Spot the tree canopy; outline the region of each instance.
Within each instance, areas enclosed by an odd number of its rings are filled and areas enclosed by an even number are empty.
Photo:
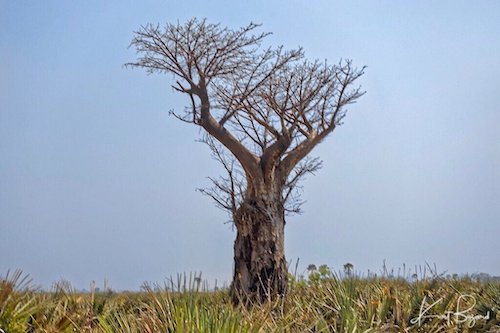
[[[146,25],[136,32],[131,44],[140,55],[137,61],[126,65],[145,68],[150,73],[169,73],[175,76],[174,90],[188,96],[190,103],[182,113],[173,113],[177,119],[203,127],[207,134],[203,139],[211,148],[214,155],[226,169],[228,175],[219,179],[212,179],[214,188],[201,190],[212,197],[220,207],[234,213],[247,192],[259,185],[247,186],[257,181],[270,182],[277,174],[285,180],[283,186],[283,202],[287,212],[298,212],[301,202],[295,191],[298,181],[306,174],[319,169],[321,160],[306,158],[316,145],[341,124],[346,112],[346,107],[365,93],[358,87],[351,86],[364,72],[364,67],[360,69],[353,66],[351,60],[342,60],[335,64],[317,60],[311,61],[307,60],[302,49],[286,50],[282,47],[263,47],[263,41],[270,33],[256,33],[259,24],[252,23],[236,30],[209,23],[205,20],[192,19],[183,24]]]

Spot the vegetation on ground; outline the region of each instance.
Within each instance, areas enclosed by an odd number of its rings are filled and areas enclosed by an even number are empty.
[[[260,304],[233,306],[227,289],[211,289],[196,275],[181,275],[163,285],[144,285],[141,292],[115,292],[111,290],[83,292],[76,291],[68,282],[57,282],[49,292],[35,288],[27,275],[17,271],[0,278],[0,329],[7,333],[30,332],[195,332],[500,332],[500,282],[496,280],[484,281],[468,276],[446,276],[419,277],[415,275],[408,277],[387,274],[362,276],[354,272],[351,264],[345,264],[343,273],[334,273],[325,265],[319,267],[309,266],[305,277],[290,274],[290,287],[286,297]]]

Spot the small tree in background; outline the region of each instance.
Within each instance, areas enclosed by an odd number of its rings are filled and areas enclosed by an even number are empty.
[[[261,43],[269,33],[254,34],[257,25],[252,23],[238,30],[233,30],[192,18],[184,24],[146,25],[136,32],[131,44],[139,54],[137,61],[126,65],[145,69],[150,73],[169,73],[175,76],[174,90],[187,96],[189,104],[182,114],[173,113],[179,120],[202,127],[206,133],[203,139],[227,173],[223,178],[212,179],[214,187],[201,191],[213,198],[219,207],[229,212],[237,231],[234,247],[234,275],[231,287],[233,301],[263,301],[284,294],[287,288],[287,267],[284,251],[284,230],[286,213],[299,213],[301,202],[296,186],[302,177],[319,169],[321,160],[308,158],[309,153],[340,124],[346,113],[346,106],[355,102],[364,92],[352,85],[363,73],[364,68],[356,69],[348,59],[332,66],[325,61],[306,61],[302,49],[285,51],[282,47],[262,48]]]
[[[343,265],[345,274],[349,277],[351,277],[351,276],[353,272],[354,265],[350,263],[347,263]]]

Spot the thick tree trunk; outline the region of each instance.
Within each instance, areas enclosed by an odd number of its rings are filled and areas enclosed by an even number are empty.
[[[287,289],[288,271],[284,251],[284,229],[285,223],[283,206],[276,196],[261,195],[254,199],[247,199],[239,208],[234,217],[237,230],[237,235],[234,245],[234,275],[231,290],[232,301],[236,303],[262,302],[275,298],[280,295],[284,295]]]

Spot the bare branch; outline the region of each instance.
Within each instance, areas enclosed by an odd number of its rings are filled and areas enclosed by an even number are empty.
[[[244,197],[245,177],[237,163],[234,157],[224,152],[224,148],[216,143],[210,136],[203,136],[205,137],[199,141],[208,145],[212,153],[213,158],[223,166],[225,170],[226,176],[216,179],[209,177],[213,184],[212,188],[198,189],[202,194],[209,196],[215,201],[217,206],[226,211],[232,216],[235,214]]]
[[[215,158],[223,165],[227,176],[217,180],[211,179],[214,185],[212,191],[200,190],[205,194],[211,196],[220,207],[234,214],[242,199],[266,191],[280,191],[282,204],[287,203],[287,211],[298,211],[300,201],[296,190],[298,180],[306,174],[317,170],[319,164],[305,159],[312,150],[340,125],[347,112],[346,108],[364,94],[361,88],[352,86],[364,73],[364,68],[355,68],[350,60],[342,61],[335,65],[330,65],[325,61],[305,61],[302,49],[287,51],[282,47],[270,48],[261,48],[261,43],[269,33],[256,33],[259,24],[252,23],[235,30],[208,23],[204,20],[192,19],[182,24],[146,25],[137,30],[131,44],[139,55],[138,60],[125,66],[145,68],[148,73],[172,73],[176,79],[173,90],[189,96],[189,105],[182,114],[171,112],[176,118],[202,127],[210,139],[204,139],[209,146]]]
[[[300,209],[304,201],[300,200],[300,193],[301,188],[299,185],[300,181],[304,180],[307,174],[313,174],[322,168],[322,161],[318,158],[306,158],[296,166],[289,178],[285,184],[283,192],[283,198],[285,210],[288,213],[299,213],[302,211]]]

